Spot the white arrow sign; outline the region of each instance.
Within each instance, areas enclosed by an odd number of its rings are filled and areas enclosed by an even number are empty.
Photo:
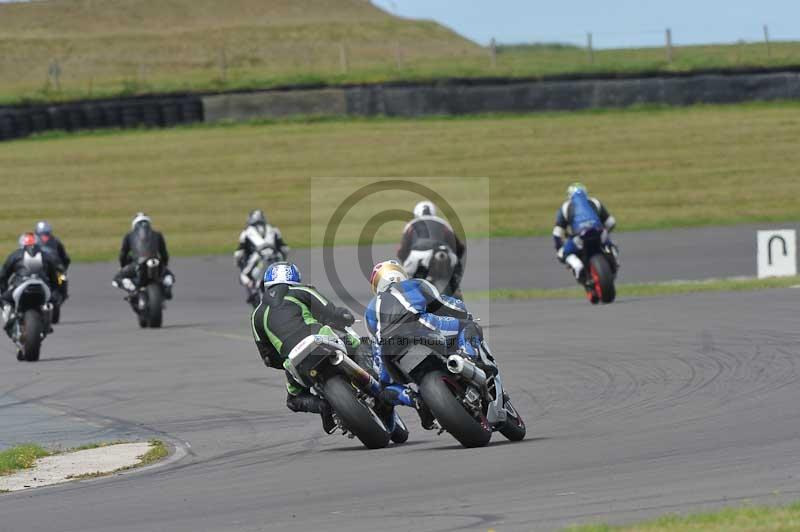
[[[796,236],[796,230],[768,230],[757,232],[757,256],[758,278],[789,276],[797,275]]]

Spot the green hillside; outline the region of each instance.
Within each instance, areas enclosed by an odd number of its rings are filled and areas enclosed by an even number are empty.
[[[366,77],[390,64],[396,67],[430,59],[486,57],[482,48],[434,22],[401,19],[388,14],[364,0],[45,0],[27,3],[0,4],[0,100],[15,101],[22,99],[63,99],[160,91],[270,85],[280,81],[312,81],[327,77],[352,75]]]

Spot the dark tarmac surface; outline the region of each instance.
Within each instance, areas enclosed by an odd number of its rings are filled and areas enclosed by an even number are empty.
[[[621,251],[622,267],[619,278],[619,283],[639,283],[747,276],[754,277],[757,271],[756,254],[756,234],[759,229],[800,229],[795,223],[682,229],[620,233],[611,234]],[[568,271],[555,258],[552,236],[531,238],[501,238],[469,241],[465,285],[467,290],[486,290],[490,288],[533,288],[548,289],[574,286],[574,282]],[[367,261],[368,269],[359,267],[356,247],[337,247],[334,256],[337,269],[343,277],[365,269],[368,277],[373,261]],[[297,250],[296,260],[308,269],[309,263],[315,280],[325,271],[320,251]],[[393,245],[377,245],[371,255],[375,261],[394,258],[397,247]]]
[[[779,503],[800,498],[800,333],[796,321],[800,292],[793,289],[620,300],[612,306],[595,308],[580,300],[474,304],[472,312],[481,317],[513,398],[528,424],[528,440],[513,445],[497,434],[488,449],[462,450],[450,436],[422,431],[412,410],[401,411],[413,431],[407,444],[366,452],[355,440],[323,435],[318,416],[287,411],[282,373],[264,368],[250,339],[247,309],[229,258],[175,260],[176,301],[168,306],[163,330],[140,330],[118,291],[109,286],[113,264],[77,265],[71,277],[72,298],[64,310],[64,322],[45,343],[40,364],[17,363],[10,342],[0,341],[0,434],[9,442],[8,404],[60,412],[92,422],[92,431],[157,436],[185,449],[188,455],[165,466],[111,478],[0,496],[0,532],[250,531],[295,528],[306,530],[551,530],[577,522],[626,522],[670,512],[707,509],[750,502]],[[355,268],[341,268],[356,297],[367,295],[365,283],[356,283]],[[744,233],[747,256],[754,268],[754,235]],[[561,278],[567,273],[548,261]]]

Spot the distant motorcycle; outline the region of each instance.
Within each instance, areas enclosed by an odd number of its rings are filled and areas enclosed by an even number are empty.
[[[164,270],[161,260],[155,257],[149,258],[138,258],[137,263],[136,274],[134,280],[135,290],[126,296],[137,315],[140,328],[161,328],[163,319],[164,297],[162,282],[164,275]]]
[[[603,243],[602,232],[595,229],[590,229],[581,233],[576,239],[576,244],[580,250],[580,258],[585,266],[584,286],[588,300],[593,304],[602,303],[612,303],[615,299],[616,295],[615,280],[619,265],[617,248],[607,243]]]
[[[404,268],[416,278],[425,279],[433,284],[441,294],[452,296],[454,293],[450,285],[458,260],[456,254],[446,243],[432,240],[421,240],[416,242],[408,257],[404,262]]]
[[[385,346],[391,346],[389,356],[383,356],[389,373],[396,382],[417,384],[421,397],[441,426],[465,447],[482,447],[488,444],[494,431],[498,431],[511,441],[519,441],[525,437],[526,429],[524,421],[511,402],[500,375],[490,376],[468,358],[457,354],[444,355],[434,346],[443,345],[444,339],[434,333],[420,331],[421,336],[412,338],[404,337],[382,337]],[[481,338],[479,347],[484,356],[491,357],[488,347]]]
[[[243,283],[247,291],[247,302],[255,308],[260,304],[263,291],[263,278],[264,274],[271,264],[285,260],[285,256],[272,246],[265,244],[249,257],[244,269],[250,271],[246,276],[249,282]]]
[[[35,274],[20,279],[13,290],[12,295],[14,305],[12,313],[9,318],[11,338],[18,348],[17,360],[33,362],[38,361],[40,357],[41,343],[51,329],[53,305],[50,303],[51,291],[47,283]]]
[[[373,374],[355,361],[348,352],[348,347],[341,338],[322,335],[311,335],[300,342],[288,355],[288,370],[297,381],[310,386],[315,394],[327,400],[333,411],[334,419],[342,433],[350,437],[357,437],[367,448],[374,449],[386,447],[390,440],[400,444],[408,439],[408,429],[393,407],[387,405],[378,399],[382,387]],[[347,332],[354,334],[348,327]]]

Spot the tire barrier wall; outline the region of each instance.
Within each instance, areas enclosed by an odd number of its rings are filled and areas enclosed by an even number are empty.
[[[710,74],[668,77],[649,77],[625,79],[588,79],[510,82],[480,84],[475,82],[401,86],[385,85],[360,86],[335,89],[318,89],[285,91],[277,90],[249,93],[212,95],[202,98],[207,122],[282,118],[290,115],[367,116],[398,116],[451,115],[500,112],[527,112],[619,107],[626,107],[639,104],[662,104],[679,106],[703,103],[734,103],[738,102],[800,99],[800,72],[772,72],[748,74]]]
[[[537,81],[495,80],[457,80],[427,84],[403,84],[369,85],[334,88],[295,88],[199,96],[172,96],[90,101],[44,106],[18,106],[0,107],[0,140],[19,138],[35,133],[54,130],[71,131],[110,128],[166,127],[197,122],[244,121],[258,119],[273,119],[291,116],[397,116],[405,117],[507,112],[511,113],[620,107],[642,104],[688,105],[702,103],[732,103],[749,101],[800,100],[800,72],[781,72],[727,73],[612,79],[570,79]]]
[[[7,140],[24,137],[36,133],[57,130],[70,132],[74,131],[111,128],[166,127],[204,121],[202,99],[198,96],[181,96],[158,98],[136,98],[100,101],[90,101],[42,106],[24,106],[0,107],[0,140]]]

